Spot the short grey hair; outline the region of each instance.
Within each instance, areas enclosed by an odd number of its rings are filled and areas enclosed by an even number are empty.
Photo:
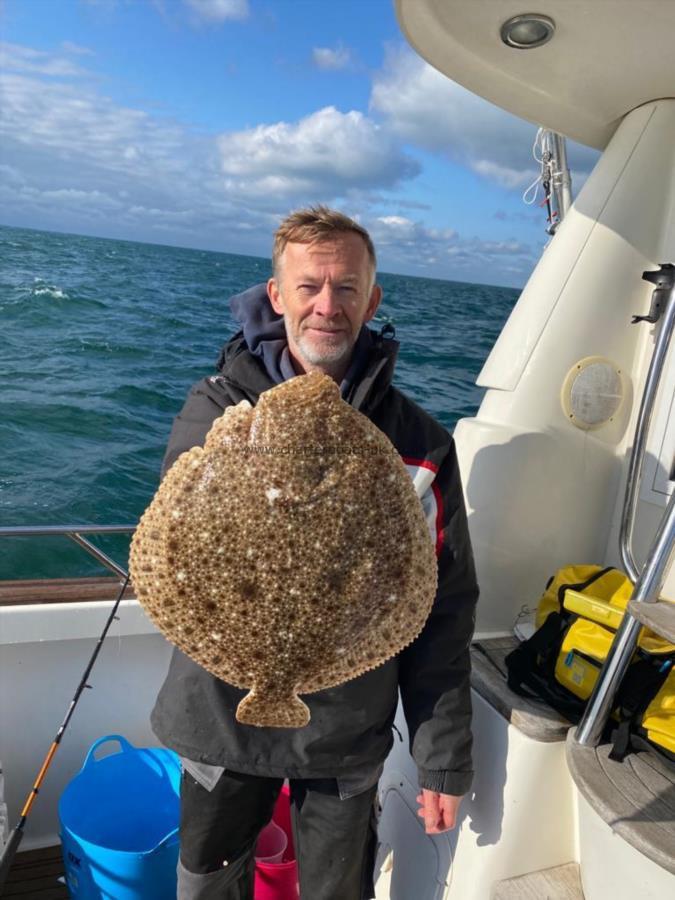
[[[273,274],[276,279],[280,280],[280,266],[282,255],[288,243],[311,243],[332,240],[337,234],[354,233],[361,237],[366,247],[372,270],[371,280],[374,285],[377,262],[375,249],[368,231],[355,221],[342,213],[322,205],[296,210],[289,215],[281,222],[274,235],[272,258]]]

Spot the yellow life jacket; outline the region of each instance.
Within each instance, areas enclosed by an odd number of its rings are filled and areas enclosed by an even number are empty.
[[[616,568],[584,565],[564,566],[550,579],[538,605],[535,620],[537,631],[506,658],[509,686],[517,693],[541,697],[572,721],[578,721],[591,694],[633,591],[633,585],[626,575]],[[622,758],[632,746],[650,744],[667,757],[675,760],[675,679],[672,668],[675,661],[675,646],[648,628],[641,628],[635,653],[617,695],[612,721],[619,723],[614,741],[613,758]]]

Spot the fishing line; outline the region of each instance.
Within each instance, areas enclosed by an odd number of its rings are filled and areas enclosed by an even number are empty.
[[[85,688],[91,688],[87,681],[112,622],[117,618],[116,613],[130,579],[127,573],[103,630],[98,640],[91,657],[69,706],[64,719],[49,749],[33,787],[27,798],[18,823],[12,831],[0,858],[0,896],[11,865],[23,837],[25,824],[33,804],[38,794],[47,771],[56,752],[82,693]]]

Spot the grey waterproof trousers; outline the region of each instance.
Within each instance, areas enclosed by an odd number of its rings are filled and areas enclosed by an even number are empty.
[[[283,780],[225,771],[209,791],[184,770],[181,783],[180,856],[178,868],[178,900],[253,900],[254,868],[254,849],[259,832],[270,820]],[[298,866],[301,900],[369,900],[374,897],[373,879],[377,841],[374,805],[377,785],[341,801],[335,779],[299,779],[290,781],[292,828]]]

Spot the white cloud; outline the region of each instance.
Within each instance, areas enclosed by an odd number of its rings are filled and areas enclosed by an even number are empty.
[[[487,240],[476,237],[463,237],[453,228],[431,228],[422,223],[400,215],[386,215],[364,222],[370,233],[377,249],[380,268],[405,266],[408,271],[416,271],[422,274],[440,271],[447,275],[453,271],[455,277],[465,277],[469,280],[486,280],[504,283],[515,279],[521,281],[528,277],[541,249],[513,239],[503,240]]]
[[[85,205],[90,207],[93,206],[99,209],[103,207],[105,208],[119,210],[121,205],[119,201],[104,192],[97,190],[88,191],[72,188],[62,188],[60,189],[42,191],[40,196],[44,200],[49,201],[68,202]]]
[[[49,222],[53,213],[57,214],[52,223],[60,221],[70,215],[76,215],[78,221],[96,224],[108,220],[111,215],[121,215],[126,205],[117,198],[104,191],[72,188],[45,189],[30,182],[15,171],[7,178],[7,172],[0,169],[0,199],[7,210],[17,205],[23,215],[38,216],[41,222]],[[6,170],[12,167],[1,167]]]
[[[95,56],[94,51],[90,49],[69,41],[62,41],[61,46],[64,52],[75,55],[86,56]]]
[[[3,147],[3,167],[0,178],[6,221],[80,230],[89,222],[124,234],[125,224],[139,222],[139,211],[131,212],[133,206],[165,211],[164,224],[191,221],[193,229],[214,215],[210,179],[215,183],[214,147],[202,138],[195,138],[179,123],[116,103],[96,89],[94,79],[56,79],[50,74],[59,68],[53,64],[61,56],[4,45],[5,59],[11,64],[0,71],[0,141]],[[146,220],[150,229],[158,228],[159,218],[148,213]]]
[[[312,51],[312,59],[315,66],[320,69],[327,70],[340,70],[349,66],[351,62],[351,55],[349,49],[339,44],[335,48],[321,47],[315,47]]]
[[[101,168],[116,171],[124,170],[136,177],[152,173],[156,176],[161,172],[168,174],[175,169],[179,151],[186,143],[186,136],[179,125],[153,118],[143,111],[120,106],[83,85],[42,81],[22,75],[8,74],[2,77],[0,99],[3,113],[0,119],[0,134],[4,134],[5,144],[22,144],[27,150],[51,148],[56,160],[68,158],[91,162]]]
[[[260,195],[273,193],[283,196],[319,194],[333,198],[350,190],[392,186],[418,173],[418,165],[400,149],[392,137],[370,119],[357,111],[343,113],[331,106],[322,109],[294,123],[281,122],[222,135],[219,140],[222,168],[228,189]]]
[[[295,122],[283,122],[221,135],[194,135],[182,123],[116,102],[103,94],[95,78],[56,78],[44,73],[58,70],[53,61],[61,58],[61,51],[33,55],[28,48],[8,48],[13,64],[0,73],[0,139],[3,149],[0,189],[6,222],[151,240],[154,234],[177,243],[217,247],[238,252],[268,252],[270,236],[281,216],[294,206],[320,201],[344,205],[349,213],[376,190],[386,197],[389,188],[416,174],[418,167],[398,146],[398,142],[364,114],[326,108]],[[38,71],[16,71],[27,62],[39,61]]]
[[[136,109],[119,105],[98,91],[89,73],[78,72],[88,78],[70,79],[46,77],[59,70],[60,56],[6,44],[3,48],[5,65],[0,70],[0,129],[6,158],[15,157],[15,166],[24,169],[37,154],[50,160],[43,180],[58,180],[60,170],[69,171],[73,176],[84,180],[95,172],[107,178],[114,174],[139,182],[149,179],[152,184],[182,173],[177,188],[181,185],[197,149],[197,143],[180,123]]]
[[[504,111],[470,92],[450,80],[407,49],[389,49],[383,70],[375,76],[371,97],[371,109],[382,116],[386,124],[399,138],[433,152],[441,153],[470,168],[478,174],[510,189],[526,187],[538,174],[538,166],[533,159],[531,151],[536,132],[535,126]],[[596,162],[597,152],[571,143],[568,150],[570,164],[585,176]]]
[[[220,23],[230,20],[243,20],[249,15],[248,0],[185,0],[191,11],[202,21]]]
[[[432,245],[444,244],[457,238],[457,232],[453,229],[432,229],[401,215],[378,216],[373,222],[371,227],[377,236],[378,245],[384,246],[403,243],[409,246],[427,244]]]
[[[485,159],[479,159],[470,164],[473,171],[499,184],[504,187],[512,189],[520,189],[529,185],[536,178],[537,171],[535,167],[531,168],[516,169]]]
[[[8,184],[20,185],[24,183],[24,178],[19,169],[6,164],[0,164],[0,184],[4,182]]]
[[[21,45],[0,41],[0,71],[8,72],[9,71],[27,73],[36,75],[61,77],[82,76],[86,74],[84,70],[65,57],[54,55],[50,53]]]
[[[3,46],[6,64],[0,71],[0,140],[3,150],[0,172],[0,203],[6,223],[207,247],[235,252],[268,254],[271,235],[282,215],[298,205],[324,201],[358,217],[371,230],[385,269],[453,277],[453,271],[469,280],[485,280],[481,273],[490,265],[490,281],[513,281],[509,271],[522,281],[533,262],[529,248],[514,241],[487,241],[461,236],[451,227],[431,228],[415,217],[426,217],[427,207],[397,190],[419,172],[421,165],[406,152],[399,132],[387,115],[379,121],[357,110],[343,112],[330,105],[296,121],[282,121],[218,135],[195,134],[183,123],[117,102],[104,94],[96,74],[63,65],[65,47],[50,53],[12,45]]]

